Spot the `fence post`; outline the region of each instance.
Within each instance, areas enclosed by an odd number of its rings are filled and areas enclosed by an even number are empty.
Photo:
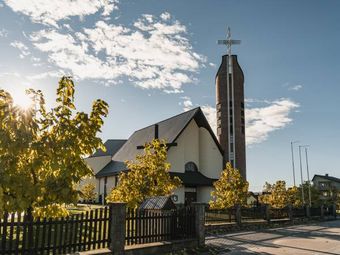
[[[205,244],[205,205],[204,203],[200,203],[196,202],[191,204],[194,208],[195,214],[195,227],[196,237],[198,242],[198,246],[204,246]]]
[[[235,218],[236,216],[236,222],[238,226],[241,226],[242,222],[241,207],[241,205],[237,204],[236,207],[236,213]]]
[[[114,255],[123,255],[125,254],[124,250],[125,244],[125,236],[126,214],[126,203],[122,203],[117,202],[113,203],[109,204],[110,209],[111,223],[110,221],[111,226],[110,231],[110,239],[111,237],[110,249]]]
[[[267,204],[265,206],[265,216],[268,223],[269,223],[271,219],[270,218],[270,206],[271,205]]]
[[[311,207],[308,205],[306,205],[305,208],[305,214],[308,220],[309,219],[311,218]]]
[[[288,206],[288,216],[290,221],[293,221],[293,207],[290,203]]]
[[[324,213],[325,209],[323,203],[320,207],[320,219],[322,219],[323,221],[324,217]]]
[[[333,204],[332,207],[332,217],[333,215],[336,220],[337,217],[336,208],[336,204]]]

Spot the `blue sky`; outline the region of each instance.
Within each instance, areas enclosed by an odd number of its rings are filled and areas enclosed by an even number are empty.
[[[216,44],[216,40],[225,38],[227,24],[231,27],[234,39],[242,39],[242,44],[233,48],[245,75],[245,91],[247,103],[247,175],[252,190],[260,190],[265,181],[273,182],[278,179],[284,179],[292,185],[292,175],[290,145],[290,140],[300,140],[302,144],[310,144],[309,154],[311,174],[328,174],[340,177],[339,137],[340,81],[340,2],[335,0],[281,1],[228,0],[222,1],[138,0],[73,0],[50,1],[30,0],[0,0],[0,86],[18,96],[24,88],[31,87],[44,90],[49,105],[53,104],[58,79],[63,73],[75,76],[77,87],[77,109],[88,111],[93,100],[101,97],[110,104],[110,112],[101,135],[104,140],[110,138],[127,138],[133,131],[196,106],[201,106],[214,127],[214,117],[215,93],[214,78],[222,56],[226,52],[225,48]],[[294,153],[298,160],[298,150]],[[299,166],[296,159],[297,171]]]

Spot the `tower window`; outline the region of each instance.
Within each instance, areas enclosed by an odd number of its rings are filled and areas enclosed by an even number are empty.
[[[233,127],[234,126],[230,125],[230,133],[233,134]]]
[[[192,161],[185,164],[185,172],[197,172],[198,170],[197,165],[193,162]]]
[[[244,109],[244,102],[241,102],[241,108]]]

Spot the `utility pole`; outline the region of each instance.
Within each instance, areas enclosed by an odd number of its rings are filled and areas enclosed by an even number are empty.
[[[311,199],[311,185],[309,171],[308,156],[308,146],[306,146],[305,149],[306,164],[307,172],[308,184],[309,200],[309,206],[311,207],[312,202]]]
[[[293,145],[294,143],[298,143],[300,141],[291,141],[291,150],[292,162],[293,178],[293,182],[295,187],[296,185],[295,170],[294,156],[294,152]]]
[[[299,146],[299,153],[300,167],[301,183],[301,188],[302,198],[302,202],[304,206],[305,204],[304,194],[303,181],[303,177],[302,166],[301,151],[302,146]]]

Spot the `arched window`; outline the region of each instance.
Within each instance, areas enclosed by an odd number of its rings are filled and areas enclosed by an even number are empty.
[[[198,170],[197,165],[193,162],[189,162],[185,164],[185,172],[197,172]]]

